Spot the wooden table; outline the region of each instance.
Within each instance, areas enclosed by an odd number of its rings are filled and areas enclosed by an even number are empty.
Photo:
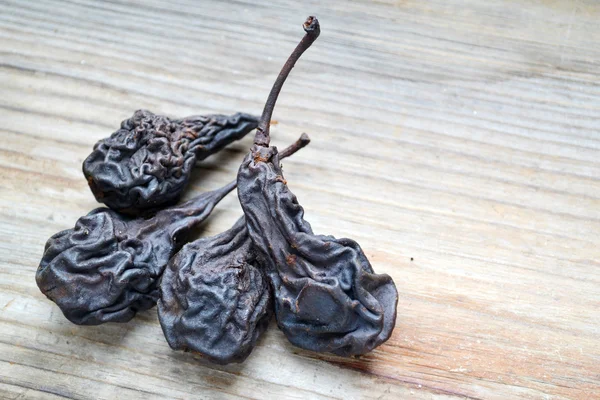
[[[384,1],[307,2],[154,0],[0,0],[0,394],[7,398],[188,398],[443,399],[600,399],[600,3],[594,0]],[[154,309],[143,313],[130,323],[88,327],[74,326],[37,289],[34,276],[48,236],[73,226],[77,218],[97,206],[81,173],[81,164],[95,142],[111,133],[138,108],[174,116],[242,110],[259,114],[278,70],[303,33],[300,24],[313,12],[321,18],[322,36],[292,71],[274,114],[273,143],[284,147],[305,130],[314,139],[310,146],[285,162],[285,175],[316,232],[351,237],[361,244],[377,271],[392,275],[400,292],[396,330],[389,342],[358,360],[300,350],[290,345],[274,323],[244,365],[214,366],[196,356],[172,351],[165,342]],[[252,140],[249,136],[208,161],[196,172],[186,198],[231,181]],[[210,236],[227,228],[242,214],[235,195],[227,197],[202,232]]]

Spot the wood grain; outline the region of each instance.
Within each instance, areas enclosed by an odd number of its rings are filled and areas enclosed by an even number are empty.
[[[600,399],[600,32],[600,5],[597,1],[543,0],[365,1],[309,2],[232,0],[215,2],[185,0],[0,0],[0,387],[0,396],[13,399],[111,398],[153,398],[476,399]],[[97,140],[109,134],[139,107],[177,117],[201,113],[244,111],[259,113],[278,70],[302,33],[299,26],[308,14],[319,15],[323,34],[291,73],[274,114],[273,141],[283,147],[305,131],[313,137],[312,145],[285,162],[286,177],[316,232],[351,237],[361,243],[376,270],[392,275],[400,292],[398,324],[389,342],[360,359],[346,359],[294,349],[273,324],[245,364],[219,367],[191,355],[170,351],[152,309],[130,323],[90,327],[73,326],[38,290],[33,279],[46,239],[96,206],[81,173],[81,163]],[[208,160],[196,173],[187,197],[229,182],[252,139],[247,138]],[[241,213],[234,195],[224,200],[202,233],[209,236],[230,227]]]

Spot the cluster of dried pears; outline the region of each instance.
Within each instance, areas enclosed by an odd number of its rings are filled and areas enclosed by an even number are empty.
[[[386,274],[375,274],[363,251],[355,241],[314,234],[295,195],[289,189],[279,162],[308,144],[310,139],[304,134],[293,144],[281,152],[270,144],[269,126],[276,101],[284,82],[298,59],[320,34],[319,21],[310,16],[304,24],[305,35],[288,59],[275,82],[260,118],[247,114],[196,116],[175,120],[146,111],[138,111],[108,138],[99,141],[83,164],[83,172],[96,199],[110,208],[97,208],[79,219],[73,228],[57,233],[48,240],[35,278],[40,290],[60,307],[65,316],[75,324],[95,325],[107,322],[128,322],[136,313],[158,305],[158,315],[165,337],[172,348],[200,353],[215,363],[241,362],[248,356],[274,314],[279,327],[293,344],[304,349],[346,356],[365,354],[390,338],[396,319],[397,291],[393,280]],[[215,191],[204,193],[185,203],[178,204],[195,164],[256,129],[253,146],[242,162],[236,180]],[[229,229],[218,235],[189,242],[191,231],[209,217],[216,204],[236,187],[244,215]]]

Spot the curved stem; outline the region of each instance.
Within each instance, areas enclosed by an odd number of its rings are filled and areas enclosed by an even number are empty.
[[[304,23],[303,27],[306,33],[289,57],[279,74],[271,90],[264,107],[263,111],[255,137],[254,144],[266,147],[270,144],[270,123],[274,107],[282,87],[286,79],[297,61],[300,57],[312,44],[316,40],[320,33],[320,26],[316,17],[310,15]]]

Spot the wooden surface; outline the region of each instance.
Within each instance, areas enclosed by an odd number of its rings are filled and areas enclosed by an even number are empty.
[[[153,0],[0,0],[0,396],[8,398],[180,398],[451,399],[600,399],[600,3],[592,0],[388,1],[309,2]],[[312,145],[285,162],[286,177],[316,232],[355,238],[362,245],[377,271],[392,275],[400,292],[397,326],[390,341],[362,359],[346,359],[293,348],[273,324],[245,364],[215,367],[194,356],[171,351],[163,338],[154,309],[128,323],[89,327],[72,326],[38,290],[33,278],[48,236],[73,226],[77,218],[97,206],[79,169],[95,141],[108,135],[139,107],[176,117],[201,113],[260,112],[276,73],[302,34],[300,24],[313,12],[321,18],[322,36],[293,70],[274,113],[273,143],[284,147],[305,130],[313,139]],[[223,185],[234,177],[239,162],[252,142],[249,136],[198,168],[187,196]],[[227,228],[242,214],[235,195],[227,197],[202,232],[212,235]]]

